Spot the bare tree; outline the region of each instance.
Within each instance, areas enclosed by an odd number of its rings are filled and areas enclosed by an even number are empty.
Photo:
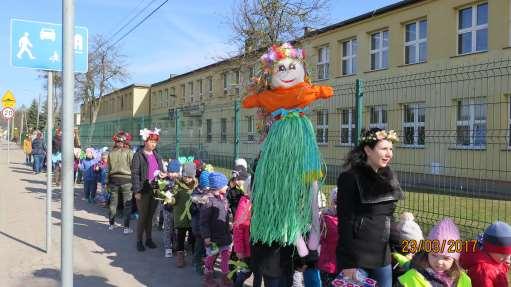
[[[55,123],[61,121],[61,107],[63,96],[63,89],[62,72],[53,72],[53,102],[52,100],[53,107],[53,113],[54,117],[53,126],[56,127]],[[47,92],[48,87],[47,83],[48,75],[49,71],[40,71],[38,78],[43,80],[43,87]]]
[[[243,52],[249,52],[261,49],[277,43],[294,40],[302,36],[305,27],[315,27],[326,24],[328,16],[327,11],[329,4],[329,0],[241,0],[233,7],[231,23],[233,34],[232,42]]]
[[[75,98],[76,102],[90,105],[91,109],[91,124],[95,123],[99,112],[102,101],[104,96],[114,90],[116,84],[123,83],[129,79],[129,74],[127,70],[127,65],[124,60],[125,56],[122,55],[116,46],[111,46],[109,42],[102,35],[97,35],[92,38],[88,61],[88,72],[75,75],[76,85]]]

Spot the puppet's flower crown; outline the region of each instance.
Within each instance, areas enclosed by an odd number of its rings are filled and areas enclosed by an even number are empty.
[[[271,71],[273,64],[283,59],[288,58],[297,59],[303,61],[305,58],[305,54],[304,50],[299,48],[295,48],[289,43],[285,43],[280,46],[273,45],[269,48],[267,53],[263,54],[260,59],[263,66],[264,71],[267,72]]]
[[[364,145],[368,144],[382,140],[387,140],[393,143],[395,143],[399,141],[397,134],[394,130],[388,130],[390,131],[383,130],[379,130],[381,131],[372,132],[368,132],[363,134],[360,139],[360,144]]]

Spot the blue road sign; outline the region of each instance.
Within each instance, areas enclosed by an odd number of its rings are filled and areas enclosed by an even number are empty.
[[[11,19],[11,65],[18,67],[57,71],[62,71],[62,25],[58,24],[16,19]],[[74,45],[74,64],[75,72],[80,73],[86,72],[88,68],[88,31],[86,27],[75,26]]]

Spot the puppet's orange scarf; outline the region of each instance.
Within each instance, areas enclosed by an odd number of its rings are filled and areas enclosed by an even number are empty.
[[[332,87],[324,86],[315,86],[305,82],[303,82],[289,88],[278,88],[247,96],[243,101],[243,108],[251,108],[260,107],[268,112],[272,112],[280,108],[288,109],[303,108],[307,106],[318,99],[327,99],[333,95],[333,91]]]

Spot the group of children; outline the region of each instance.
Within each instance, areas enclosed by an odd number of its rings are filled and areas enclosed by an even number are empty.
[[[164,257],[176,257],[176,264],[180,269],[186,265],[185,246],[187,241],[193,256],[193,264],[198,273],[203,274],[204,286],[243,286],[244,281],[251,276],[250,228],[251,210],[250,194],[252,177],[245,160],[237,159],[229,180],[221,172],[215,172],[212,166],[201,161],[184,162],[174,159],[165,164],[166,172],[164,178],[156,177],[154,189],[161,193],[154,196],[162,201]],[[390,240],[393,259],[394,286],[442,286],[449,287],[460,286],[503,287],[508,285],[508,274],[511,261],[511,228],[508,224],[498,221],[488,227],[476,241],[462,241],[457,227],[451,219],[444,219],[433,226],[426,239],[411,213],[405,212],[392,226]],[[302,266],[296,270],[301,276],[295,276],[294,286],[345,286],[336,264],[335,252],[338,236],[336,204],[337,190],[333,189],[330,195],[331,203],[321,210],[322,237],[318,261],[311,266]],[[77,166],[83,175],[85,199],[94,203],[98,182],[105,192],[108,153],[88,148]],[[219,283],[214,277],[214,264],[219,256],[222,275]],[[255,273],[253,286],[260,286],[260,275]],[[318,280],[312,279],[319,272]]]

